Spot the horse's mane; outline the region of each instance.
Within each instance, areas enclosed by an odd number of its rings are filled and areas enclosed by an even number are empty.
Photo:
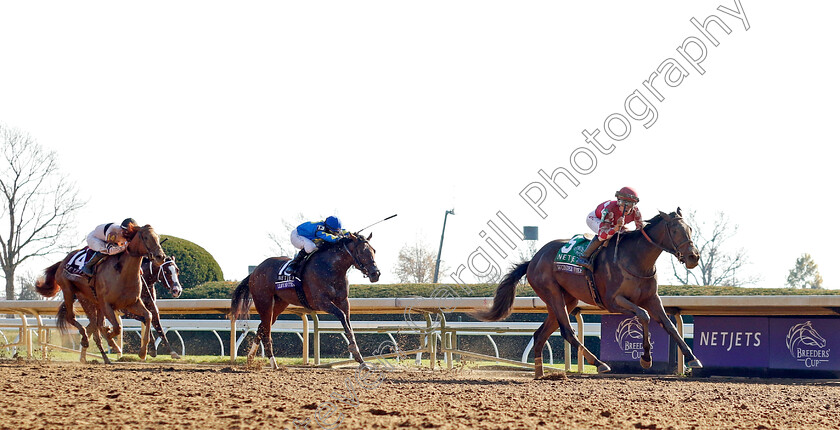
[[[662,214],[658,214],[648,220],[644,220],[645,225],[644,228],[650,228],[654,227],[665,219],[660,215]],[[641,235],[641,231],[637,230],[634,230],[626,233],[622,233],[622,236],[633,237]],[[668,215],[676,219],[681,216],[673,212]]]

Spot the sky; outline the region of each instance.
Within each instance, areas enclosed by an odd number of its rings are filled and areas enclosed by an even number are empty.
[[[42,146],[57,153],[62,169],[88,203],[77,214],[77,244],[97,225],[132,217],[159,232],[193,241],[214,255],[228,280],[242,280],[249,268],[277,252],[268,235],[289,236],[283,222],[337,215],[353,231],[396,213],[397,217],[370,228],[383,283],[397,281],[393,271],[400,247],[420,243],[437,253],[446,210],[455,209],[447,219],[442,255],[445,282],[455,270],[467,283],[494,265],[506,272],[525,246],[500,219],[499,212],[515,227],[536,226],[540,230],[536,245],[587,231],[586,215],[623,185],[637,189],[644,217],[682,208],[709,222],[721,211],[740,229],[730,241],[731,249],[744,248],[750,260],[741,277],[760,276],[757,287],[783,287],[796,258],[808,252],[819,266],[826,288],[840,288],[833,217],[839,207],[830,193],[839,183],[835,159],[838,82],[836,2],[716,1],[682,2],[428,1],[302,2],[0,2],[0,122],[30,134]],[[660,284],[672,281],[670,256],[663,254],[658,263]],[[574,175],[576,185],[557,175],[558,193],[547,180],[561,167]],[[23,270],[37,271],[62,257],[58,255],[26,264]],[[350,282],[368,282],[352,269]],[[705,35],[692,22],[709,24]]]

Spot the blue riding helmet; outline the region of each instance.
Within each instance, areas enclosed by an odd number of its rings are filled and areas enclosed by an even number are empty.
[[[341,222],[337,217],[333,216],[330,216],[326,218],[325,222],[325,226],[329,229],[336,232],[340,232],[342,230],[342,226]]]

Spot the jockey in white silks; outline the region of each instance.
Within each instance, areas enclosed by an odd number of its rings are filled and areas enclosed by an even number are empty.
[[[127,248],[129,240],[133,237],[137,227],[137,223],[131,218],[127,218],[119,225],[113,223],[109,223],[97,226],[93,231],[89,233],[86,239],[89,248],[96,252],[81,270],[88,276],[93,276],[95,265],[106,256],[119,254]]]

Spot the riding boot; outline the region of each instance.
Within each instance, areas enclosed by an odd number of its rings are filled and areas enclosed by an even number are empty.
[[[94,276],[94,268],[98,262],[108,255],[103,253],[95,252],[93,256],[86,263],[82,270],[83,273],[88,276]]]
[[[578,258],[578,264],[587,269],[594,272],[593,263],[590,259],[597,249],[601,247],[604,242],[597,237],[594,237],[586,249]]]
[[[291,262],[289,264],[287,269],[287,273],[291,276],[297,277],[298,266],[299,266],[301,262],[305,259],[308,254],[305,250],[301,249]]]

